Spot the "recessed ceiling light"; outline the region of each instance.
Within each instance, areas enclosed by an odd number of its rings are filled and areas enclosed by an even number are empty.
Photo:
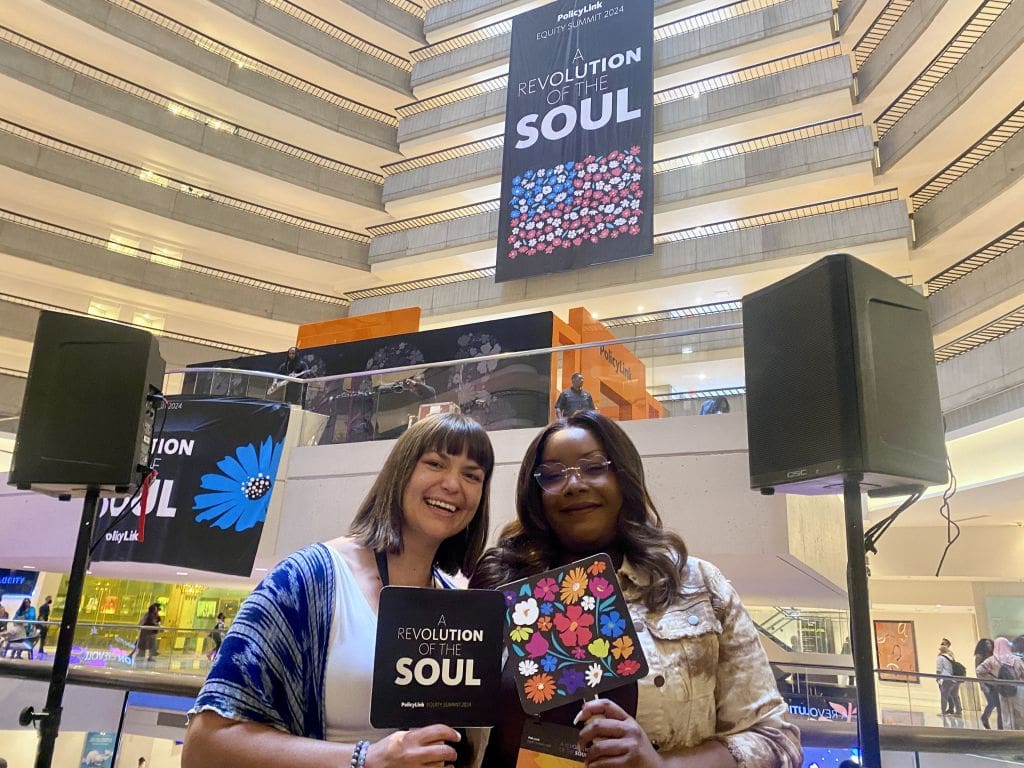
[[[20,569],[27,570],[36,570],[36,567],[31,565],[24,565],[20,567],[22,568]]]
[[[643,312],[644,310],[644,306],[642,305],[638,305],[636,309],[637,312]]]
[[[682,354],[692,354],[693,352],[693,347],[689,345],[684,345],[681,349]]]
[[[185,576],[189,575],[188,572],[182,571],[176,571],[176,575],[181,576]]]
[[[698,374],[698,378],[703,381],[707,379],[707,375],[703,373],[699,373],[701,374]]]
[[[262,568],[256,567],[258,568],[254,568],[254,571],[259,572],[266,572],[269,570],[266,568]]]

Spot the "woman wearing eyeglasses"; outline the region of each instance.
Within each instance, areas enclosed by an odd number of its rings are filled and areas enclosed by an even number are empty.
[[[470,587],[494,587],[603,551],[611,556],[651,671],[640,683],[635,713],[606,698],[585,702],[579,713],[581,747],[587,751],[586,765],[644,768],[797,768],[803,763],[798,730],[782,718],[788,707],[780,696],[755,627],[729,583],[712,564],[689,556],[682,538],[664,527],[645,486],[641,457],[624,431],[612,420],[595,412],[581,412],[547,426],[530,444],[520,468],[516,494],[517,518],[502,531],[497,546],[483,554],[471,579]],[[514,766],[518,733],[507,734],[509,717],[493,734],[484,765]]]

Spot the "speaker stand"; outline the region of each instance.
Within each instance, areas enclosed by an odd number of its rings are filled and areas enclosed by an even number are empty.
[[[38,723],[39,735],[35,768],[51,768],[54,750],[61,720],[63,699],[88,562],[99,493],[98,489],[89,488],[84,499],[81,520],[71,570],[69,574],[66,597],[45,707],[42,712],[35,712],[31,706],[22,711],[20,722],[24,725]]]
[[[869,596],[860,480],[847,477],[844,481],[844,504],[848,561],[847,576],[850,613],[850,635],[856,681],[857,701],[857,725],[862,765],[866,768],[881,768],[879,730]]]

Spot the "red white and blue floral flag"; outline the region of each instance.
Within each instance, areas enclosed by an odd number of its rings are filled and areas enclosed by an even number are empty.
[[[496,269],[497,282],[582,268],[591,265],[653,254],[653,0],[592,1],[562,0],[516,16],[513,21],[509,78],[507,94]]]
[[[606,554],[598,554],[502,587],[505,606],[505,643],[523,710],[528,714],[534,715],[574,701],[594,697],[602,692],[635,682],[647,676],[648,666],[610,559]]]

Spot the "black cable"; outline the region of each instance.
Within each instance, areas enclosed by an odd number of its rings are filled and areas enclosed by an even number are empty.
[[[947,449],[946,460],[950,478],[948,486],[943,494],[943,501],[939,509],[940,515],[947,521],[947,543],[944,549],[936,570],[935,576],[938,577],[949,550],[955,541],[960,537],[961,531],[960,526],[952,520],[949,502],[957,490],[957,481],[949,457]]]
[[[873,554],[877,554],[877,550],[876,545],[892,524],[903,512],[919,500],[923,493],[923,488],[910,495],[888,516],[870,527],[864,534],[864,539],[865,551]]]
[[[149,451],[147,455],[145,470],[138,486],[129,499],[123,512],[117,517],[112,517],[111,521],[104,530],[95,537],[89,552],[90,559],[98,546],[115,527],[124,519],[130,519],[132,511],[138,503],[141,490],[149,480],[150,475],[154,473],[153,464],[153,457],[155,449],[162,438],[169,410],[169,400],[161,393],[148,396],[149,398],[160,400],[163,411],[160,426],[151,442]],[[146,514],[144,509],[141,514]]]

